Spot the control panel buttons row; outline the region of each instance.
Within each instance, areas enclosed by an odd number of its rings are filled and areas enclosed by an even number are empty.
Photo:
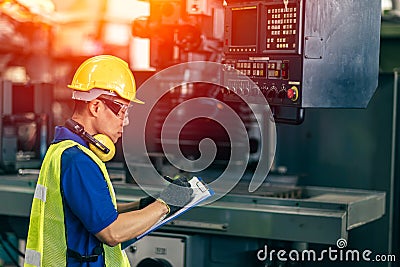
[[[270,101],[276,99],[283,101],[285,99],[289,99],[293,102],[296,102],[299,98],[299,91],[297,87],[293,86],[288,89],[283,84],[279,90],[275,85],[274,85],[269,88],[265,85],[260,88],[252,88],[241,86],[228,86],[222,90],[222,93],[226,95],[230,95],[230,94],[234,95],[236,94],[240,96],[253,96],[257,97],[262,95]]]

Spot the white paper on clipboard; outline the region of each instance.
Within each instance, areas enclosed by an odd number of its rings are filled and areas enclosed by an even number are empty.
[[[158,222],[145,232],[137,237],[136,240],[138,240],[165,224],[179,216],[187,211],[193,207],[197,206],[199,204],[206,199],[214,195],[214,191],[207,186],[202,180],[201,178],[197,177],[192,177],[189,181],[190,185],[193,190],[193,199],[187,205],[183,207],[174,214]]]

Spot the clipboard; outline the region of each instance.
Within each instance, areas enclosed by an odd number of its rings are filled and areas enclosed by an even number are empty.
[[[213,190],[209,188],[205,182],[199,177],[193,176],[189,181],[190,184],[193,191],[192,195],[193,199],[186,205],[173,214],[159,221],[146,231],[134,239],[123,243],[122,246],[124,248],[135,242],[154,231],[162,226],[167,223],[173,220],[177,217],[181,215],[202,202],[215,194]]]

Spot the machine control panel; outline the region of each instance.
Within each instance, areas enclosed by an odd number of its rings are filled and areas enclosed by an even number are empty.
[[[223,43],[224,63],[238,70],[256,83],[261,90],[261,95],[266,96],[269,103],[275,111],[274,115],[283,110],[301,110],[305,108],[366,108],[378,85],[381,9],[380,0],[370,0],[368,8],[363,0],[353,0],[343,5],[343,0],[314,0],[226,0],[224,23],[224,38]],[[224,78],[236,91],[247,93],[255,90],[251,88],[237,89],[243,81],[236,81],[232,75],[227,74]]]
[[[224,73],[224,83],[228,85],[228,93],[224,99],[233,101],[234,97],[232,93],[254,97],[254,102],[257,103],[256,97],[264,96],[271,105],[301,107],[301,81],[302,59],[300,53],[301,17],[302,1],[281,1],[233,2],[227,4],[225,19],[225,40],[224,44],[225,62],[229,69],[234,69],[250,78],[259,87],[253,89],[254,85],[245,85],[243,80],[228,72]],[[292,89],[294,85],[296,89]]]

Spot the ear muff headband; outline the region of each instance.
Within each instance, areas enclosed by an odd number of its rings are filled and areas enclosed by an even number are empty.
[[[65,127],[81,137],[89,143],[89,148],[104,162],[111,160],[115,154],[115,146],[111,139],[107,136],[103,134],[99,134],[95,136],[91,135],[85,131],[83,126],[77,122],[71,119],[68,119],[65,124]]]

